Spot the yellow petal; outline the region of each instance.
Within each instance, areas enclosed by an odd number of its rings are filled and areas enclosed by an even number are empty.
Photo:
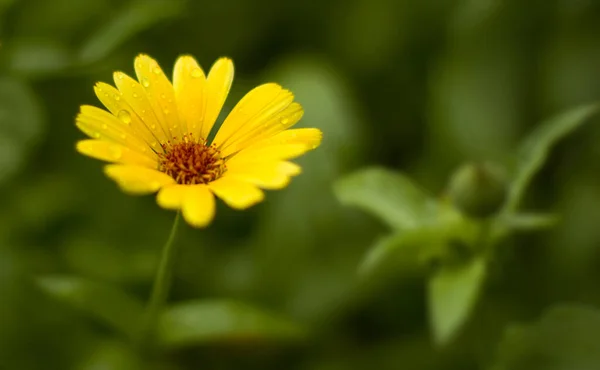
[[[161,188],[157,196],[157,203],[163,208],[172,210],[176,210],[181,209],[187,185],[172,184]]]
[[[155,60],[146,55],[139,55],[135,60],[134,65],[136,74],[140,83],[144,89],[145,93],[154,113],[166,134],[168,138],[179,137],[180,139],[183,134],[179,120],[173,87],[158,64]]]
[[[131,108],[135,114],[131,114],[132,119],[140,120],[146,126],[158,143],[152,143],[154,148],[170,139],[162,125],[158,120],[156,116],[144,89],[136,80],[121,72],[114,72],[114,79],[115,83],[122,95],[122,97]],[[129,110],[123,109],[129,112]]]
[[[215,213],[215,200],[213,195],[206,185],[202,184],[203,185],[188,185],[185,190],[182,208],[182,214],[184,218],[191,226],[198,227],[204,227],[212,221]]]
[[[313,149],[319,146],[322,140],[322,134],[321,130],[314,128],[302,128],[298,129],[291,129],[280,132],[272,136],[255,142],[245,148],[249,150],[259,147],[265,147],[273,145],[290,144],[303,144]]]
[[[202,128],[204,120],[204,108],[205,100],[204,91],[206,83],[206,78],[204,72],[193,57],[189,56],[180,56],[177,61],[174,68],[173,79],[174,90],[182,126],[184,130],[192,134],[195,139],[206,138],[201,136]]]
[[[145,142],[143,141],[128,127],[111,114],[106,111],[96,107],[83,105],[76,119],[76,126],[83,132],[92,138],[104,140],[130,148],[142,154],[147,155],[151,158],[155,158],[155,154]]]
[[[127,147],[101,140],[82,140],[76,143],[77,152],[103,161],[142,166],[154,169],[157,165],[157,159],[152,159],[147,156],[134,151]]]
[[[263,200],[264,198],[264,193],[257,187],[247,182],[232,178],[228,178],[225,174],[225,176],[208,184],[210,190],[225,202],[229,206],[236,209],[245,209]]]
[[[262,147],[256,147],[243,150],[233,156],[226,161],[227,168],[230,169],[256,162],[271,162],[295,158],[312,149],[310,147],[304,144],[291,143],[293,144],[285,144],[273,145]]]
[[[175,183],[175,181],[169,176],[159,171],[139,166],[127,165],[118,165],[114,164],[105,166],[105,172],[107,176],[116,181],[120,188],[125,192],[133,194],[145,194],[154,193],[164,186]]]
[[[252,129],[241,134],[236,134],[234,139],[228,141],[220,147],[223,156],[227,156],[235,153],[257,142],[270,137],[292,126],[298,122],[303,115],[303,109],[298,103],[293,102],[284,109],[276,114],[272,114],[266,118],[249,125]]]
[[[204,114],[204,118],[200,134],[202,138],[207,138],[219,115],[230,89],[234,75],[234,71],[233,62],[227,58],[220,58],[210,69],[205,87],[204,104],[205,109]]]
[[[251,183],[265,189],[280,189],[288,185],[291,177],[301,173],[301,168],[297,165],[290,162],[258,162],[246,166],[233,169],[229,168],[227,172],[227,177],[229,177]]]
[[[161,149],[158,143],[158,139],[135,112],[121,92],[114,87],[105,83],[99,82],[94,86],[94,90],[98,98],[102,103],[116,118],[120,122],[122,126],[128,127],[132,132],[156,151]]]

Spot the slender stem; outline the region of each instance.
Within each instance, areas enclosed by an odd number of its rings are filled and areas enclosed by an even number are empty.
[[[146,345],[153,334],[157,319],[167,300],[171,284],[173,269],[175,261],[176,251],[174,240],[177,232],[179,222],[181,217],[179,212],[177,212],[168,238],[162,250],[158,268],[155,277],[150,298],[148,303],[141,340]]]

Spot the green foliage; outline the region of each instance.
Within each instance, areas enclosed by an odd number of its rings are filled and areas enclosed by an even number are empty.
[[[304,329],[291,321],[277,317],[277,315],[259,310],[243,303],[227,301],[191,301],[175,305],[167,309],[159,320],[158,329],[158,343],[162,346],[169,349],[209,343],[228,343],[245,342],[254,343],[267,342],[296,341],[304,338],[306,334]]]
[[[433,333],[435,341],[440,344],[446,344],[462,326],[472,312],[485,279],[486,269],[486,260],[479,257],[460,264],[443,266],[434,272],[428,282],[428,295],[430,322],[432,323]]]
[[[492,353],[506,327],[561,301],[585,302],[589,308],[571,306],[549,311],[541,320],[505,332],[494,370],[530,368],[598,368],[595,307],[600,307],[598,260],[600,185],[600,130],[593,119],[600,94],[599,7],[595,1],[502,2],[498,1],[374,0],[295,2],[228,0],[214,2],[153,0],[0,0],[0,341],[0,368],[24,370],[106,369],[111,370],[258,369],[339,370],[357,369],[472,370],[495,364]],[[96,81],[110,82],[115,69],[133,74],[132,59],[138,52],[154,56],[169,75],[176,55],[193,54],[206,70],[218,56],[230,56],[236,64],[236,77],[221,118],[255,85],[273,81],[291,90],[306,111],[299,127],[319,127],[324,133],[322,147],[297,160],[303,171],[285,190],[268,192],[265,202],[241,213],[220,205],[214,225],[203,231],[184,228],[177,238],[180,250],[170,302],[163,317],[159,350],[142,356],[132,342],[152,278],[173,214],[158,208],[152,197],[126,197],[102,174],[102,164],[74,153],[73,142],[83,137],[72,123],[80,104],[100,105],[91,88]],[[510,178],[510,201],[485,224],[461,214],[447,199],[446,179],[461,163],[502,163]],[[560,111],[566,112],[537,125],[536,120]],[[517,139],[535,128],[521,145]]]
[[[111,326],[114,330],[134,339],[138,332],[143,311],[143,304],[118,289],[106,284],[86,280],[82,278],[63,276],[50,276],[37,279],[38,286],[46,293]]]
[[[551,308],[537,321],[529,324],[521,325],[514,325],[508,328],[499,346],[496,363],[489,369],[496,370],[533,370],[550,369],[554,370],[581,369],[595,369],[600,361],[600,313],[597,309],[582,305],[569,304],[562,304]]]

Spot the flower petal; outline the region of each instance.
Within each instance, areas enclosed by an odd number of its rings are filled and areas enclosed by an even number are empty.
[[[247,182],[232,178],[231,178],[226,175],[208,184],[210,190],[225,202],[229,206],[236,209],[245,209],[263,200],[264,198],[264,193],[257,187]]]
[[[101,102],[114,116],[121,124],[121,126],[128,127],[137,136],[149,146],[156,151],[161,149],[158,143],[159,139],[142,120],[124,97],[121,91],[114,87],[105,83],[99,82],[94,87],[94,91]]]
[[[188,185],[185,190],[182,207],[182,214],[184,218],[191,226],[198,227],[206,227],[212,220],[215,213],[215,200],[213,195],[206,185],[202,184],[203,185]]]
[[[222,150],[255,131],[257,127],[262,127],[270,120],[281,112],[291,104],[293,100],[293,96],[291,92],[274,83],[268,83],[257,87],[246,94],[233,109],[221,126],[215,137],[214,143]]]
[[[292,176],[298,175],[301,171],[300,167],[294,163],[281,161],[282,162],[259,162],[233,169],[228,169],[226,176],[235,179],[245,181],[266,189],[280,189],[287,186]]]
[[[107,176],[116,181],[120,188],[125,192],[133,194],[147,194],[155,192],[164,186],[175,183],[174,179],[167,175],[159,171],[139,166],[127,165],[119,165],[115,164],[105,166],[105,172]]]
[[[186,185],[172,184],[161,188],[157,196],[157,203],[163,208],[173,210],[177,210],[181,208],[185,194]]]
[[[204,138],[201,135],[204,119],[205,106],[205,92],[206,78],[204,72],[193,57],[189,56],[180,56],[176,62],[173,74],[173,84],[178,108],[182,126],[186,132],[191,133],[195,139]]]
[[[119,144],[125,147],[128,147],[142,154],[148,155],[151,159],[155,157],[155,153],[151,151],[150,147],[143,141],[127,126],[107,111],[96,107],[84,105],[81,108],[80,112],[76,118],[76,126],[83,132],[92,138],[104,140],[110,142]]]
[[[157,160],[151,158],[147,155],[141,154],[127,147],[101,140],[88,140],[77,141],[76,150],[82,154],[104,161],[124,164],[137,165],[154,169],[157,165]]]
[[[140,83],[144,89],[146,96],[161,126],[169,139],[176,137],[181,138],[184,133],[181,131],[181,127],[177,109],[173,87],[156,61],[148,56],[143,54],[136,57],[134,65],[136,74]]]
[[[114,72],[114,78],[115,84],[121,93],[123,98],[133,111],[131,115],[132,119],[139,118],[156,139],[159,143],[152,142],[154,148],[161,143],[167,142],[170,138],[160,122],[157,117],[143,87],[135,80],[124,73],[120,72]],[[123,110],[130,112],[127,108]],[[111,109],[108,105],[107,108]]]
[[[201,131],[200,136],[206,140],[219,115],[230,89],[234,75],[234,69],[233,62],[227,58],[221,58],[214,63],[209,72],[205,88],[204,103],[204,118]]]

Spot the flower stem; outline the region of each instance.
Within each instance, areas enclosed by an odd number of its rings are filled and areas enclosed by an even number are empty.
[[[162,249],[158,268],[155,277],[150,298],[148,304],[144,323],[141,341],[146,345],[152,341],[157,320],[159,315],[167,300],[171,284],[176,253],[174,242],[178,227],[179,222],[181,217],[179,212],[177,212],[168,238]]]

